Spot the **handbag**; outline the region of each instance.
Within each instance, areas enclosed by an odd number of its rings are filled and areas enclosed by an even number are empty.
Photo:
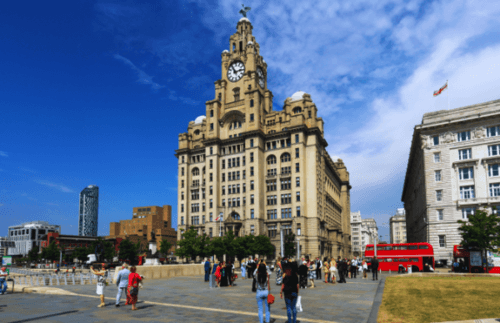
[[[274,303],[275,299],[275,298],[272,294],[268,294],[267,301],[269,305],[270,303],[270,305]]]
[[[130,290],[130,295],[133,296],[138,295],[138,288],[136,287],[132,287]]]

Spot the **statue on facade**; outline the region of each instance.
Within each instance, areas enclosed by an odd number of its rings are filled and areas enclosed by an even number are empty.
[[[151,241],[156,241],[155,236],[154,230],[152,230],[151,233]]]
[[[428,136],[424,135],[421,135],[421,140],[422,144],[421,145],[421,149],[424,149],[428,147],[428,140],[427,142]]]
[[[243,3],[242,5],[243,9],[242,9],[238,12],[243,15],[243,17],[247,18],[246,13],[251,10],[251,7],[245,7]]]
[[[474,131],[475,138],[483,138],[485,136],[484,131],[485,129],[482,127],[477,127],[479,128],[475,128]]]

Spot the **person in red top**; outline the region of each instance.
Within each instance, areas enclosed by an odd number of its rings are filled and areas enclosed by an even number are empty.
[[[125,305],[132,305],[132,310],[137,310],[136,305],[138,296],[139,284],[144,278],[144,277],[136,273],[136,268],[137,267],[133,266],[130,268],[129,281],[127,292],[127,300]]]

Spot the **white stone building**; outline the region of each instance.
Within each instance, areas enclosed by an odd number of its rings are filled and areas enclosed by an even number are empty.
[[[47,222],[43,221],[33,221],[14,226],[10,226],[8,229],[8,239],[15,242],[16,246],[17,247],[8,249],[8,255],[13,255],[11,256],[20,255],[25,256],[33,248],[39,249],[41,242],[46,235],[50,232],[61,232],[61,227],[58,225],[51,225]]]
[[[430,242],[433,246],[436,260],[451,262],[453,247],[461,242],[457,220],[467,220],[469,215],[474,213],[477,208],[482,207],[489,208],[500,204],[500,99],[475,105],[423,114],[422,124],[415,126],[402,196],[406,212],[407,232],[408,242]]]
[[[398,208],[395,215],[390,218],[390,243],[407,243],[406,222],[406,214],[404,208]]]
[[[366,245],[374,243],[374,237],[377,237],[378,233],[378,228],[375,220],[371,218],[367,219],[362,219],[361,216],[360,211],[356,212],[351,212],[351,230],[353,253],[354,256],[363,256],[366,248]]]

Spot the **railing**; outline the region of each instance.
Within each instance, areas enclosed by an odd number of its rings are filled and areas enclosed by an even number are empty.
[[[457,200],[457,207],[460,207],[466,205],[472,205],[485,204],[496,203],[500,203],[500,197],[489,197],[485,198],[477,198],[461,199]]]
[[[97,283],[97,276],[90,273],[80,274],[67,273],[61,272],[57,274],[45,274],[38,272],[32,272],[34,271],[15,268],[9,268],[9,272],[15,274],[12,278],[17,285],[38,286],[69,285],[80,285]],[[110,284],[114,276],[114,271],[109,271],[108,277],[107,279]]]
[[[242,100],[234,101],[225,105],[226,109],[230,109],[236,107],[244,105],[245,100],[243,98]]]

